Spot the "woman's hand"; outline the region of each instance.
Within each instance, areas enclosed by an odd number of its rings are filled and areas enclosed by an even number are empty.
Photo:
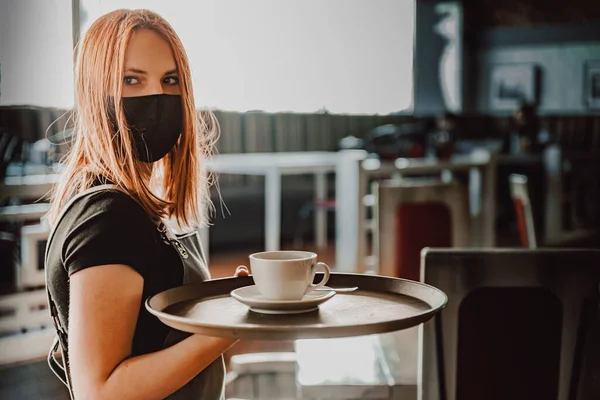
[[[247,267],[242,265],[241,265],[237,267],[237,268],[234,275],[236,277],[244,276],[248,276],[249,275],[249,271]]]

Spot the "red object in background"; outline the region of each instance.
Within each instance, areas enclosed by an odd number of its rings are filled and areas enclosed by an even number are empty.
[[[378,155],[380,160],[385,161],[393,161],[397,159],[398,158],[398,154],[394,151],[393,152],[385,151],[381,151]]]
[[[523,248],[529,248],[529,242],[527,234],[527,228],[525,216],[524,202],[519,198],[514,199],[514,204],[518,226],[519,234],[521,242]]]
[[[445,143],[440,143],[436,145],[436,149],[437,157],[438,160],[449,160],[451,157],[453,152],[453,148],[452,143],[448,142],[443,142]]]
[[[425,148],[422,146],[418,144],[414,144],[412,148],[411,147],[410,156],[412,158],[423,158],[425,155]]]
[[[399,158],[423,158],[425,155],[425,147],[417,143],[413,143],[409,148],[403,151],[398,151],[398,149],[393,148],[389,150],[379,149],[378,154],[380,160],[385,161],[394,161]]]
[[[422,249],[426,247],[452,247],[451,213],[447,206],[441,203],[416,203],[403,205],[396,210],[396,277],[418,281],[420,280],[420,254]]]
[[[335,198],[329,198],[327,199],[321,200],[317,200],[313,203],[318,207],[325,208],[332,208],[336,206],[336,202]]]

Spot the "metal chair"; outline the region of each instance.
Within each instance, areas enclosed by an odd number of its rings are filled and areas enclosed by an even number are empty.
[[[526,248],[535,249],[537,245],[534,221],[531,202],[528,191],[528,181],[526,176],[518,174],[511,174],[509,177],[509,185],[512,199],[514,204],[522,247]]]
[[[422,255],[421,280],[446,292],[449,299],[447,306],[435,319],[423,325],[420,345],[423,350],[421,368],[423,400],[518,399],[559,399],[598,398],[598,393],[590,393],[590,387],[598,384],[598,374],[587,374],[586,385],[581,384],[585,365],[591,366],[598,361],[598,283],[600,279],[600,250],[541,249],[537,250],[512,249],[475,250],[424,249]]]
[[[405,180],[395,181],[381,181],[378,185],[377,215],[378,227],[375,245],[378,249],[379,267],[378,274],[415,280],[419,280],[420,252],[425,247],[468,247],[470,243],[470,224],[468,192],[466,188],[457,181],[447,183],[436,180]]]

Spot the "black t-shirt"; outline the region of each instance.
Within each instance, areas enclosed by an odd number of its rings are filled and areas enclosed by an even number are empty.
[[[145,309],[144,302],[148,297],[183,283],[183,265],[176,250],[170,245],[164,242],[155,224],[136,201],[123,192],[110,190],[96,192],[75,200],[59,222],[56,228],[47,252],[46,264],[48,288],[57,308],[61,323],[68,331],[69,278],[72,274],[89,267],[111,264],[124,264],[136,270],[143,278],[143,295],[141,300],[139,314],[132,345],[132,356],[153,352],[162,348],[170,329]]]

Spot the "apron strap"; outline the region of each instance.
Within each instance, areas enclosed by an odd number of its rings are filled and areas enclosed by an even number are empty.
[[[67,332],[61,323],[55,303],[52,298],[47,283],[46,290],[50,313],[57,334],[49,351],[47,358],[48,365],[52,371],[67,388],[71,399],[74,399],[72,388],[71,381],[68,357],[68,351]],[[46,245],[45,260],[47,260],[48,250],[56,228],[70,207],[74,204],[76,200],[93,193],[105,190],[121,190],[115,185],[108,184],[106,185],[101,185],[90,188],[74,196],[63,208],[60,213],[54,228],[50,232]],[[56,355],[60,348],[61,361],[57,360]]]

